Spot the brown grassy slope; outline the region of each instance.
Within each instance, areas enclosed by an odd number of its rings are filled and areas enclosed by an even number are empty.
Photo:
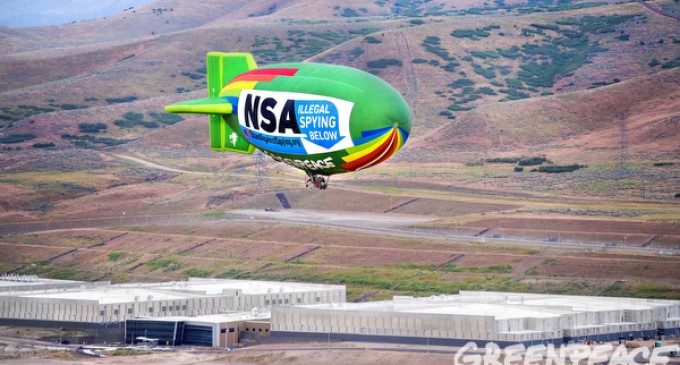
[[[465,60],[474,51],[494,51],[499,48],[508,49],[513,46],[521,47],[526,44],[539,44],[544,36],[533,35],[529,37],[522,34],[524,29],[534,29],[531,24],[555,24],[559,20],[587,15],[599,16],[605,8],[607,15],[635,15],[641,20],[630,20],[616,27],[617,32],[589,35],[590,42],[598,42],[606,51],[594,54],[591,59],[592,64],[585,64],[570,75],[562,75],[556,81],[554,87],[535,91],[521,90],[536,98],[543,92],[567,93],[586,89],[596,82],[611,83],[615,78],[622,80],[653,74],[659,70],[648,66],[652,59],[671,59],[676,57],[667,29],[678,29],[677,22],[650,12],[638,4],[622,4],[608,7],[565,12],[498,17],[461,17],[426,19],[424,25],[375,33],[381,44],[368,44],[360,37],[312,59],[326,62],[338,62],[366,70],[366,62],[383,58],[395,58],[402,62],[403,67],[390,67],[378,70],[380,75],[405,95],[415,94],[414,100],[410,100],[415,119],[413,136],[424,135],[434,128],[450,124],[449,119],[439,114],[447,109],[455,93],[448,85],[461,78],[472,80],[476,87],[489,86],[498,93],[494,96],[486,96],[464,106],[477,107],[495,103],[506,96],[490,81],[505,84],[507,78],[517,78],[520,63],[520,59],[480,59],[475,57],[471,62]],[[460,64],[453,72],[448,72],[441,67],[427,63],[411,64],[414,59],[436,61],[443,66],[447,61],[426,50],[423,44],[426,37],[439,37],[443,49]],[[482,28],[495,24],[501,28],[489,31],[490,37],[476,39],[456,38],[449,35],[453,30]],[[498,74],[492,81],[474,72],[473,64],[485,67],[509,67],[510,74],[505,75]],[[363,48],[365,53],[353,59],[347,57],[348,52],[357,47]],[[630,39],[627,43],[616,39],[620,31],[630,35]],[[558,33],[546,30],[546,37],[560,37]],[[473,146],[487,142],[465,141]],[[453,112],[460,119],[466,112]],[[561,26],[562,29],[579,30],[575,27]],[[665,39],[664,45],[656,42],[660,39]]]
[[[101,68],[105,68],[123,60],[128,59],[141,52],[152,44],[148,43],[130,43],[98,50],[48,58],[27,59],[25,58],[0,60],[0,77],[4,80],[0,86],[0,92],[42,84],[79,75],[89,74]]]
[[[100,100],[91,106],[102,105],[105,98],[131,96],[143,99],[162,94],[174,93],[178,87],[188,90],[202,90],[204,81],[181,76],[183,72],[195,73],[202,66],[205,52],[212,50],[252,51],[256,39],[287,39],[289,29],[296,27],[306,32],[346,32],[350,28],[378,26],[397,27],[407,23],[377,20],[355,23],[352,19],[331,15],[335,8],[325,4],[309,4],[309,14],[330,16],[333,23],[287,26],[279,20],[294,15],[300,3],[278,2],[275,13],[265,16],[247,17],[262,7],[272,6],[274,2],[258,1],[246,7],[235,6],[224,16],[218,11],[209,29],[187,30],[144,41],[112,46],[101,42],[101,50],[95,51],[93,45],[83,48],[75,48],[74,56],[64,57],[62,49],[50,58],[45,51],[15,55],[5,61],[9,73],[22,75],[16,82],[3,84],[12,87],[39,82],[45,72],[45,80],[57,80],[50,83],[3,93],[0,105],[14,107],[22,103],[46,106],[48,102],[82,104],[84,99],[92,96]],[[428,36],[437,35],[442,39],[442,45],[459,61],[471,52],[521,45],[531,40],[518,34],[520,29],[534,23],[552,24],[558,19],[581,14],[596,14],[603,9],[589,9],[573,12],[562,12],[527,16],[485,17],[426,18],[423,26],[381,31],[375,34],[383,43],[369,45],[361,35],[318,58],[328,62],[346,64],[365,69],[368,61],[380,58],[395,58],[402,61],[403,66],[383,69],[378,74],[410,98],[414,114],[413,143],[430,133],[454,137],[445,142],[457,151],[475,150],[501,144],[500,129],[504,130],[502,143],[504,148],[546,142],[552,138],[576,135],[589,132],[590,128],[577,126],[586,118],[574,118],[568,109],[551,108],[549,112],[540,108],[543,99],[530,109],[534,118],[559,111],[550,121],[538,117],[528,123],[536,133],[528,138],[521,129],[528,124],[524,117],[511,122],[490,114],[506,114],[505,108],[514,107],[493,103],[503,95],[482,99],[474,103],[480,110],[460,114],[454,124],[437,114],[451,102],[435,94],[459,78],[462,71],[479,86],[488,85],[488,81],[473,72],[469,62],[462,62],[458,73],[451,73],[429,65],[414,65],[410,62],[416,58],[434,59],[438,57],[425,51],[420,42]],[[614,75],[624,80],[656,72],[645,64],[653,57],[664,58],[668,52],[668,48],[649,41],[660,37],[675,26],[669,19],[651,13],[646,15],[651,21],[626,23],[622,30],[632,34],[630,43],[611,40],[616,34],[596,36],[610,50],[593,58],[593,64],[582,67],[571,77],[565,77],[556,84],[555,91],[568,92],[590,86],[583,81],[610,81]],[[109,123],[114,137],[147,135],[149,131],[139,128],[132,131],[118,130],[110,124],[124,113],[112,113],[107,109],[93,109],[89,112],[47,115],[36,118],[39,122],[72,130],[79,121]],[[451,37],[449,33],[454,29],[467,29],[486,26],[497,23],[501,27],[488,38],[476,41]],[[605,8],[609,13],[636,14],[647,11],[636,4],[625,4]],[[32,128],[43,139],[54,140],[54,127],[28,126],[17,123],[16,132]],[[514,71],[506,77],[514,77],[518,69],[517,61],[503,59],[478,61],[485,66],[507,65]],[[599,110],[598,90],[589,94],[593,98],[592,109],[584,112],[599,114],[597,118],[611,119],[612,115]],[[361,46],[365,53],[353,59],[343,58],[347,51]],[[112,18],[103,21],[125,27],[123,19]],[[172,11],[174,17],[190,10],[184,4],[182,10]],[[118,107],[123,108],[144,109],[141,105],[132,104]],[[159,102],[148,111],[160,111],[163,103]],[[432,128],[440,127],[447,133],[431,132]],[[671,139],[675,135],[671,125],[667,134]],[[96,42],[100,37],[94,34],[89,42]],[[647,39],[646,47],[634,46]],[[238,22],[227,22],[238,14]],[[69,121],[66,115],[78,116]],[[41,136],[42,130],[53,131]],[[618,70],[617,75],[608,70]]]
[[[464,115],[460,119],[432,131],[417,141],[411,148],[429,152],[439,151],[464,152],[470,149],[488,151],[514,150],[527,153],[526,146],[549,144],[570,153],[590,153],[589,150],[606,148],[610,155],[618,152],[621,134],[619,114],[624,113],[628,131],[629,153],[640,154],[677,155],[680,129],[677,122],[680,117],[680,68],[645,77],[637,78],[618,84],[591,90],[520,101],[482,106]]]
[[[165,34],[195,28],[207,23],[218,17],[229,14],[235,10],[248,5],[249,1],[230,1],[210,0],[195,2],[176,0],[161,0],[135,9],[122,12],[105,18],[84,21],[73,24],[42,27],[10,28],[0,27],[0,33],[12,39],[17,39],[5,54],[32,51],[39,49],[73,47],[91,44],[100,44],[109,42],[132,41],[153,36],[155,34]],[[164,9],[161,16],[158,11],[155,12],[151,9]]]

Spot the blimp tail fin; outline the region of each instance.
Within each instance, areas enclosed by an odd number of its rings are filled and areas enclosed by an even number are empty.
[[[248,53],[235,53],[213,52],[208,52],[206,58],[208,97],[218,97],[223,87],[230,81],[237,76],[245,72],[253,69],[257,67],[256,63],[252,55]]]
[[[215,98],[220,99],[219,95],[223,87],[230,81],[237,76],[245,72],[257,67],[256,63],[252,55],[248,53],[238,53],[208,52],[206,58],[208,95],[209,99]],[[254,152],[254,146],[248,142],[233,129],[238,128],[238,123],[235,116],[223,118],[222,114],[232,114],[237,105],[229,104],[232,110],[227,113],[212,112],[209,117],[210,123],[210,141],[211,149],[218,151],[227,151],[251,154]],[[232,120],[230,124],[228,120]]]
[[[239,134],[237,117],[233,114],[238,105],[234,105],[236,98],[224,97],[219,97],[221,89],[231,80],[242,73],[257,67],[255,61],[251,54],[245,53],[234,53],[208,52],[206,61],[207,75],[208,97],[172,104],[165,107],[165,111],[171,113],[188,113],[205,114],[209,115],[210,143],[211,149],[218,151],[228,151],[249,154],[253,153],[255,148]]]

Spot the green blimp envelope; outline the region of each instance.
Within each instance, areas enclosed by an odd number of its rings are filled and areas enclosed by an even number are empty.
[[[410,132],[410,111],[403,97],[385,81],[361,70],[337,65],[301,62],[276,64],[257,67],[252,55],[245,53],[230,53],[210,52],[207,56],[208,97],[165,106],[166,112],[208,114],[210,121],[210,143],[212,150],[251,153],[257,148],[278,161],[282,161],[307,173],[307,185],[325,189],[330,175],[366,169],[390,158],[404,145]]]

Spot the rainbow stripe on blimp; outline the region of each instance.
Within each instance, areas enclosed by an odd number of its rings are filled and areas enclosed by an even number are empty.
[[[355,171],[364,169],[373,166],[382,162],[393,156],[403,145],[408,137],[408,133],[400,128],[389,127],[377,130],[364,132],[369,141],[352,148],[347,149],[348,155],[341,158],[346,162],[342,167],[347,171]]]
[[[328,175],[365,169],[376,165],[390,158],[405,144],[410,132],[410,111],[402,96],[380,78],[359,70],[342,66],[314,63],[287,63],[256,68],[252,55],[210,52],[207,61],[209,97],[166,106],[166,111],[210,114],[211,148],[217,151],[252,153],[255,147],[274,158],[310,173]]]

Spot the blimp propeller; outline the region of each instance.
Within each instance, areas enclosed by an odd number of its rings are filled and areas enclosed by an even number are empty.
[[[274,159],[306,172],[306,185],[326,189],[330,175],[361,170],[377,165],[394,155],[404,144],[409,137],[411,120],[409,107],[403,97],[385,81],[364,71],[344,66],[304,62],[284,63],[257,67],[252,54],[209,52],[207,56],[207,73],[208,97],[165,106],[165,112],[209,114],[211,150],[251,154],[257,148]]]

